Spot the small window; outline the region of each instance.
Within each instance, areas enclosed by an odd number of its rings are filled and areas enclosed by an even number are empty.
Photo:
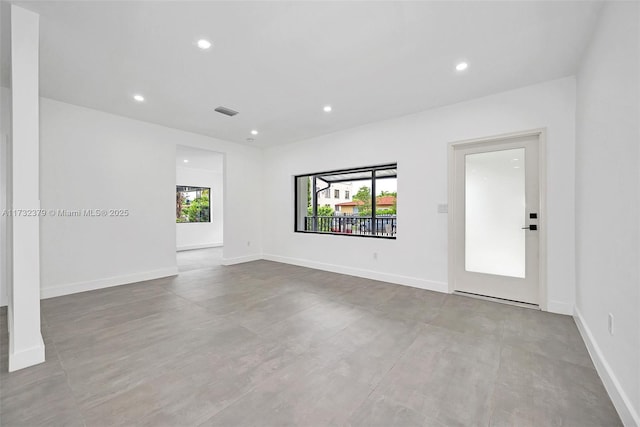
[[[211,222],[210,217],[210,188],[205,187],[187,186],[176,186],[176,223],[183,223],[206,222]]]
[[[397,164],[383,165],[295,176],[295,231],[299,232],[346,235],[368,237],[396,238],[397,229]],[[331,194],[332,189],[334,198],[339,199],[341,189],[347,201],[345,202],[337,201],[333,206],[327,205],[323,197]],[[311,191],[315,187],[315,192]]]

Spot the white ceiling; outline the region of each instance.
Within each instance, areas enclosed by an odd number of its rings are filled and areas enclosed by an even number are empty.
[[[219,173],[223,173],[223,155],[217,152],[178,145],[176,148],[176,167],[202,169],[212,171]]]
[[[251,129],[260,130],[252,145],[263,146],[285,143],[574,74],[602,4],[588,1],[487,2],[481,1],[406,2],[298,1],[258,2],[58,1],[14,2],[41,14],[41,96],[245,144]],[[7,25],[3,25],[3,86],[8,84]],[[212,111],[221,104],[241,112],[231,119]],[[206,52],[197,48],[194,42],[203,37],[210,39],[215,46]],[[463,74],[454,72],[455,63],[464,59],[471,64]],[[147,101],[137,104],[131,98],[134,93],[142,93]],[[321,107],[331,103],[334,112],[326,115]]]

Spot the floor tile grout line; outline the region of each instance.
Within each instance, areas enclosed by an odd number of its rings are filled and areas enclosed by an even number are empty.
[[[261,385],[265,383],[271,379],[271,375],[266,378],[252,386],[248,391],[244,393],[236,399],[235,399],[228,405],[210,417],[202,423],[198,425],[201,426],[208,421],[215,417],[223,411],[232,406],[251,392]],[[307,355],[311,354],[311,348],[308,348],[303,352],[297,355],[292,363],[296,363],[303,359]],[[335,336],[346,329],[349,325],[348,323],[347,325],[326,337],[323,341],[328,341]],[[351,320],[354,322],[364,316],[364,314],[358,318]],[[342,303],[340,304],[352,306],[354,305]]]
[[[123,306],[136,304],[155,299],[159,299],[163,297],[160,295],[155,295],[147,298],[144,298],[133,301],[129,301],[119,304],[107,307],[94,311],[89,311],[85,313],[82,313],[79,317],[104,311],[106,312],[118,308],[122,308]],[[53,329],[57,326],[54,323],[53,325],[47,320],[47,327]],[[76,320],[69,320],[67,319],[60,323],[67,324]],[[149,316],[144,316],[140,318],[132,319],[130,321],[141,319]],[[128,286],[126,285],[119,285],[122,286]],[[92,292],[91,290],[86,292]]]
[[[103,332],[110,329],[116,328],[120,328],[128,325],[134,322],[140,322],[151,317],[157,316],[164,311],[159,311],[154,313],[149,314],[139,317],[127,320],[121,323],[117,323],[109,326],[92,330],[92,332],[98,331],[99,332]],[[51,336],[51,340],[55,343],[60,342],[60,338],[65,339],[70,337],[64,336],[56,338],[55,336]]]
[[[80,404],[76,396],[68,374],[67,368],[65,368],[64,364],[54,339],[52,337],[52,342],[57,360],[64,374],[66,383],[69,388],[69,392],[75,404],[76,408],[77,414],[82,421],[84,427],[88,427]],[[43,318],[45,317],[43,314]]]
[[[375,370],[366,376],[360,377],[357,372],[345,371],[340,374],[349,381],[358,379],[364,387],[359,388],[358,394],[354,395],[354,399],[348,401],[349,405],[345,407],[352,420],[361,419],[354,417],[355,413],[367,400],[376,407],[381,404],[383,408],[390,404],[392,408],[399,408],[403,405],[410,405],[406,407],[412,408],[410,395],[396,395],[389,392],[396,387],[402,387],[402,381],[395,386],[391,383],[395,383],[406,369],[412,369],[413,363],[421,363],[421,350],[415,351],[424,344],[429,345],[423,349],[429,351],[431,339],[428,339],[417,348],[416,341],[427,334],[427,329],[432,333],[439,334],[438,329],[449,332],[466,336],[476,336],[478,339],[471,339],[467,345],[484,347],[481,342],[486,341],[483,337],[485,332],[492,342],[487,344],[490,348],[490,352],[472,352],[476,359],[486,362],[490,370],[484,377],[482,388],[482,398],[479,402],[482,406],[482,412],[476,413],[473,419],[480,425],[503,421],[509,413],[501,403],[506,393],[512,393],[508,390],[502,390],[501,383],[508,382],[511,375],[501,377],[501,371],[508,375],[512,370],[512,364],[516,363],[513,367],[517,369],[526,369],[522,371],[512,371],[518,373],[535,372],[552,362],[563,362],[553,365],[554,370],[551,375],[561,374],[563,372],[556,372],[557,368],[562,371],[569,368],[571,373],[579,373],[588,371],[574,371],[574,367],[579,368],[588,368],[595,370],[592,366],[583,366],[580,353],[567,352],[557,353],[562,349],[556,349],[552,351],[547,351],[542,347],[538,348],[537,344],[540,338],[536,335],[538,330],[534,328],[532,337],[523,341],[514,338],[514,332],[517,336],[518,331],[529,324],[537,325],[537,316],[520,319],[517,313],[505,312],[493,306],[488,307],[483,305],[476,308],[464,303],[460,305],[458,297],[446,295],[436,301],[440,304],[431,306],[428,309],[436,311],[434,319],[430,315],[424,318],[428,321],[421,321],[410,316],[411,311],[405,319],[402,315],[402,308],[397,305],[403,303],[397,301],[395,308],[392,303],[390,307],[389,316],[385,316],[388,320],[401,321],[404,327],[378,328],[377,323],[363,329],[368,323],[368,313],[373,313],[378,317],[371,317],[378,320],[380,315],[384,315],[384,309],[375,306],[372,311],[370,302],[380,301],[388,294],[388,290],[382,288],[378,299],[365,295],[366,301],[351,297],[346,299],[356,300],[356,304],[343,301],[333,292],[317,294],[331,301],[331,305],[321,309],[320,313],[333,313],[335,309],[341,313],[337,318],[336,322],[332,321],[335,317],[326,317],[330,324],[325,328],[322,322],[317,324],[323,329],[319,335],[314,332],[316,328],[310,323],[311,330],[304,324],[300,325],[301,329],[297,327],[295,319],[291,329],[287,328],[272,338],[272,346],[277,346],[278,350],[274,353],[270,350],[266,353],[255,346],[244,347],[246,351],[233,353],[245,355],[250,358],[258,358],[257,364],[248,371],[250,382],[246,382],[233,393],[225,393],[229,401],[215,399],[220,404],[225,405],[222,409],[218,409],[214,406],[201,410],[192,421],[205,424],[211,420],[217,421],[235,419],[237,418],[228,418],[228,415],[241,415],[249,409],[246,405],[254,401],[253,397],[247,398],[247,394],[258,391],[256,397],[261,403],[264,398],[263,391],[273,388],[291,387],[289,381],[283,382],[278,378],[285,378],[290,371],[290,364],[297,364],[298,376],[303,375],[307,372],[311,375],[321,374],[327,370],[332,370],[336,363],[341,363],[346,358],[347,368],[355,362],[357,366],[368,361],[375,362]],[[93,363],[91,357],[100,353],[103,347],[83,354],[79,359],[73,354],[74,348],[82,348],[69,341],[54,340],[50,335],[50,328],[46,327],[50,318],[43,315],[43,331],[53,346],[51,357],[52,363],[57,361],[53,358],[58,358],[59,366],[52,366],[54,375],[59,375],[60,371],[65,373],[65,381],[60,378],[55,382],[59,384],[60,395],[67,393],[64,389],[76,387],[76,393],[72,393],[72,399],[65,399],[64,406],[69,408],[73,405],[78,408],[79,417],[77,421],[82,420],[82,424],[92,423],[91,412],[82,412],[82,408],[85,404],[78,404],[78,399],[84,400],[82,392],[86,387],[107,385],[103,379],[99,378],[95,381],[91,378],[88,384],[84,384],[87,376],[82,377],[77,374],[82,372],[77,370],[74,358],[83,364]],[[201,325],[200,320],[206,320],[210,316],[199,316],[200,310],[185,321],[180,320],[177,324],[164,322],[153,321],[154,326],[149,330],[155,338],[160,337],[165,340],[169,335],[160,332],[169,332],[164,328],[168,325],[172,325],[170,336],[174,336],[187,328],[191,328],[193,321],[198,322],[197,330],[208,335],[215,320]],[[404,339],[400,341],[395,340],[389,341],[395,343],[394,348],[385,351],[382,358],[376,357],[372,359],[368,357],[361,357],[358,352],[362,353],[366,349],[381,349],[379,345],[370,346],[370,343],[378,341],[381,336],[378,330],[387,331],[394,335],[400,334],[404,331],[416,331],[416,324],[421,325],[417,336],[406,337],[408,341]],[[267,269],[260,265],[254,267],[247,267],[247,274],[242,274],[242,270],[237,270],[238,276],[230,279],[234,285],[236,280],[251,281],[256,278],[271,274],[278,277],[270,283],[275,287],[283,286],[279,278],[285,276],[286,269],[269,269],[267,274]],[[197,303],[174,292],[167,288],[165,282],[156,284],[162,285],[161,293],[170,301],[177,301],[173,305],[179,304],[180,309],[186,311],[193,310],[193,304],[198,305]],[[575,387],[585,386],[589,388],[592,384],[591,380],[587,381],[574,381],[570,378],[562,383],[565,388],[561,388],[560,383],[553,382],[553,377],[550,377],[552,387],[558,387],[558,390],[576,390]],[[224,356],[226,352],[236,347],[229,347],[225,350],[217,349],[215,341],[213,341],[214,346],[202,347],[206,352],[205,358],[213,357],[212,362]],[[76,343],[90,346],[97,345],[99,341],[91,339],[91,331],[86,327],[87,335],[86,339],[82,338]],[[271,334],[258,333],[239,323],[233,323],[238,327],[238,331],[248,330],[252,336],[263,336],[268,338]],[[136,347],[141,351],[152,348],[151,343],[159,341],[155,340],[142,342],[142,346],[132,346],[134,351]],[[548,338],[552,340],[559,339],[566,335],[571,336],[575,335],[571,329],[568,334],[561,327],[562,334],[554,334]],[[310,286],[318,287],[322,285],[322,275],[314,276],[313,280],[309,280]],[[117,351],[117,355],[124,354],[132,350],[127,343],[136,344],[132,341],[126,340],[121,351]],[[219,382],[223,379],[216,374],[217,370],[213,370],[207,383]],[[471,312],[470,321],[465,321],[465,313],[469,310],[473,311],[478,317],[479,322],[477,325]],[[47,368],[36,372],[39,378],[49,378],[48,372],[53,371]],[[543,323],[544,328],[552,328],[557,324],[556,319],[544,318],[551,320]],[[135,414],[135,421],[132,413],[126,420],[132,423],[152,419],[144,418],[139,418]],[[139,377],[145,381],[156,376],[152,370]],[[311,310],[321,303],[317,303],[291,314],[292,317],[306,310]],[[114,337],[115,341],[110,341],[108,345],[118,345],[118,333],[108,333],[109,336]],[[456,305],[463,318],[461,322],[454,321],[456,317]],[[508,351],[512,347],[525,352],[531,356],[517,352],[513,355]],[[118,405],[117,410],[127,409],[126,396],[125,400]],[[172,356],[171,353],[161,360],[181,359],[179,355]],[[51,411],[47,410],[42,416],[46,420],[51,420]],[[176,313],[178,317],[172,315],[167,317],[173,321],[181,319],[180,313]],[[567,416],[573,419],[571,414],[561,411],[562,419],[567,420]],[[135,320],[143,320],[151,316],[159,315],[160,311],[156,312]],[[380,396],[384,396],[384,399],[374,399],[375,391],[380,391]],[[532,403],[518,402],[523,408],[530,407]],[[345,282],[343,286],[347,289],[353,289],[350,282]],[[434,415],[435,413],[418,409],[419,413]],[[469,366],[473,359],[464,359],[463,364]],[[453,308],[454,316],[446,316],[448,310]],[[283,305],[277,304],[273,306],[277,311],[282,309]],[[304,336],[297,340],[298,331],[304,332]],[[348,306],[357,311],[345,311],[344,306]],[[99,364],[97,369],[90,370],[90,372],[100,373]],[[334,281],[334,276],[326,276],[327,280]],[[497,349],[499,354],[497,362],[494,354]],[[67,355],[64,363],[61,357],[62,353]],[[528,361],[530,357],[536,362],[532,365]],[[598,392],[602,386],[601,381],[593,385],[599,385]],[[250,302],[252,312],[257,308]],[[314,341],[320,346],[320,350],[315,348]],[[335,336],[343,333],[342,337],[336,340]],[[234,370],[230,374],[235,375],[241,373]],[[235,406],[230,412],[226,412],[230,406]],[[259,314],[254,318],[258,320],[263,316]],[[114,319],[127,319],[117,315]],[[448,345],[455,343],[446,341],[442,343]],[[95,418],[99,422],[108,418]],[[107,324],[110,322],[96,322],[96,324]],[[567,346],[576,347],[571,343],[567,342]],[[289,286],[295,292],[296,286]],[[186,300],[192,303],[188,304],[180,300]],[[297,391],[304,393],[304,387]],[[515,330],[512,322],[517,322]],[[164,366],[173,366],[163,362]],[[423,383],[422,379],[418,379],[418,383]],[[167,346],[153,347],[154,348],[164,348]],[[431,378],[431,373],[424,377]],[[69,416],[76,416],[70,411]],[[147,409],[143,413],[150,414]],[[400,317],[394,318],[394,313]],[[221,317],[219,314],[211,317]],[[141,359],[138,354],[135,359]],[[226,415],[220,415],[223,410]],[[251,419],[256,420],[255,414]],[[320,339],[313,339],[313,337],[320,337]],[[464,368],[460,364],[457,368]],[[359,323],[352,328],[355,322]],[[304,280],[300,278],[293,281]],[[336,354],[332,349],[338,350]],[[419,387],[416,392],[423,389]],[[240,332],[243,337],[245,332]],[[386,348],[387,344],[381,343]],[[236,377],[231,376],[231,381]],[[358,285],[355,289],[361,289]],[[236,316],[235,319],[243,319]],[[254,322],[257,326],[260,322]],[[328,346],[324,350],[322,346]],[[560,360],[568,357],[568,360]],[[142,396],[146,392],[142,390]],[[242,393],[239,397],[236,393]],[[580,404],[590,403],[586,401]],[[399,418],[393,418],[397,422]],[[272,382],[265,386],[268,381]],[[291,308],[288,304],[284,306]],[[465,418],[468,423],[470,419]],[[203,279],[198,282],[205,282]],[[65,305],[66,309],[71,308]],[[206,282],[201,285],[206,286]],[[110,300],[105,300],[106,304]],[[451,302],[451,307],[447,306]],[[463,339],[463,343],[468,341]],[[354,340],[354,344],[349,344]],[[265,347],[260,344],[260,348]],[[123,384],[119,384],[117,389]],[[593,395],[603,397],[598,394]],[[181,401],[178,396],[177,401]],[[71,326],[70,330],[75,329]],[[124,322],[125,325],[130,322]],[[417,359],[413,360],[415,355]],[[398,397],[397,401],[393,400]],[[260,284],[256,282],[256,286]],[[403,345],[399,345],[402,341]],[[110,360],[108,356],[106,360]]]
[[[503,320],[501,323],[501,329],[499,345],[499,355],[498,366],[496,370],[495,377],[492,383],[491,390],[491,398],[489,412],[489,416],[487,422],[487,427],[490,427],[494,416],[495,411],[494,398],[499,376],[503,358],[502,357],[502,350],[504,349],[504,345],[505,325]]]
[[[383,374],[375,385],[367,395],[367,399],[373,394],[380,384],[395,367],[400,360],[401,360],[418,338],[419,334],[418,333],[411,343],[398,356],[391,367]]]

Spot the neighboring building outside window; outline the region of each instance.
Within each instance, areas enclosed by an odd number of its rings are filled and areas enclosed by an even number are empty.
[[[397,226],[397,164],[389,164],[295,176],[295,231],[327,234],[354,235],[366,237],[374,237],[395,238]],[[330,199],[332,189],[334,198]],[[316,188],[315,193],[310,190]]]
[[[336,196],[330,192],[332,190],[339,189],[339,195],[342,196],[347,192],[352,193],[352,182],[339,183],[335,183],[331,184],[330,188],[325,190],[328,184],[318,179],[316,186],[317,190],[323,190],[318,193],[318,206],[322,206],[328,204],[334,209],[336,210],[335,205],[348,201],[350,200],[344,197],[336,198],[330,196]]]

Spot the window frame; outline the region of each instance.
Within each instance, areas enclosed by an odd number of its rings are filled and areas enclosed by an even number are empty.
[[[191,221],[181,222],[177,221],[178,217],[176,217],[175,224],[209,224],[213,223],[212,213],[211,206],[211,187],[182,185],[176,185],[176,193],[190,192],[194,191],[198,192],[198,188],[202,193],[202,190],[208,190],[208,208],[207,206],[208,214],[208,221]],[[185,189],[190,188],[194,190],[187,190]],[[184,190],[178,190],[182,188]]]
[[[306,177],[310,178],[322,175],[334,175],[361,172],[371,172],[371,188],[372,197],[371,210],[372,210],[371,219],[372,224],[376,224],[376,195],[375,197],[376,188],[375,181],[378,179],[386,179],[393,178],[397,179],[397,173],[398,163],[392,163],[362,167],[358,167],[346,169],[342,169],[319,172],[294,175],[293,180],[294,204],[294,233],[321,235],[361,237],[393,240],[397,240],[397,231],[392,235],[364,234],[349,233],[328,231],[329,232],[299,230],[298,217],[298,182],[299,178]],[[396,169],[396,175],[393,177],[376,177],[375,171],[382,170],[388,170],[390,169]],[[354,179],[349,182],[364,181],[368,179]],[[310,184],[314,189],[314,180]],[[316,206],[318,201],[316,196]],[[397,221],[397,213],[396,215],[396,223]]]

